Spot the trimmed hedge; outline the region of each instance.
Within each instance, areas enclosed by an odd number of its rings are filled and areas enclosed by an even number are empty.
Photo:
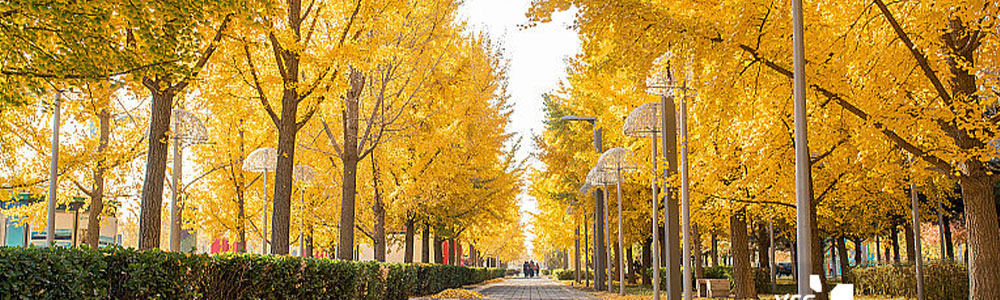
[[[554,269],[549,271],[550,275],[554,275],[558,280],[575,280],[575,269]],[[581,270],[581,280],[583,280],[583,270]]]
[[[772,293],[771,289],[769,269],[765,268],[752,268],[753,278],[755,290],[758,294],[767,294]],[[721,265],[713,267],[704,267],[703,271],[705,279],[725,279],[730,281],[731,285],[731,289],[735,289],[734,282],[732,276],[733,270],[733,266],[725,265]],[[661,267],[661,278],[666,278],[666,269]],[[661,286],[664,290],[667,284],[666,280],[661,280]],[[648,276],[651,276],[651,268],[644,271]],[[697,287],[697,278],[691,285]]]
[[[916,298],[916,290],[915,267],[911,265],[875,265],[877,266],[856,267],[851,270],[854,277],[855,288],[858,293],[864,295],[879,295],[883,296]],[[932,263],[924,265],[924,276],[925,298],[930,299],[939,299],[946,300],[950,299],[961,300],[969,299],[969,290],[968,269],[964,264],[954,263]]]
[[[491,268],[471,268],[446,265],[357,262],[285,256],[269,256],[249,254],[193,255],[158,251],[142,251],[113,247],[97,250],[82,248],[46,248],[0,247],[0,298],[7,299],[353,299],[366,300],[389,299],[406,299],[410,296],[434,294],[448,288],[454,288],[503,276],[507,270]]]

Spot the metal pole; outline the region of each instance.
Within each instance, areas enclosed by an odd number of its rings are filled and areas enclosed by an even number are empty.
[[[178,251],[180,247],[180,222],[179,197],[180,179],[182,175],[182,151],[180,140],[176,135],[172,138],[173,142],[173,161],[172,180],[171,209],[170,213],[171,215],[169,244],[169,249],[172,253]],[[174,114],[175,128],[180,123],[179,115]]]
[[[659,271],[660,267],[659,237],[658,230],[658,220],[659,210],[658,212],[659,199],[657,195],[657,179],[656,172],[657,168],[656,149],[657,145],[656,140],[656,133],[655,130],[652,134],[652,151],[651,159],[653,163],[652,196],[652,239],[653,289],[653,300],[660,300],[660,275]]]
[[[776,267],[775,256],[774,231],[773,227],[773,223],[770,216],[768,221],[769,241],[769,260],[770,264],[768,265],[771,281],[771,289],[772,293],[776,293],[776,272],[775,265]]]
[[[581,255],[580,250],[580,226],[578,222],[574,229],[575,238],[574,243],[574,284],[579,284],[581,279],[580,266],[581,261],[580,256]],[[579,217],[576,219],[579,220]]]
[[[939,197],[937,202],[938,208],[939,234],[940,256],[943,261],[950,261],[950,259],[946,254],[945,231],[945,227],[946,225],[944,221],[942,204]]]
[[[587,215],[588,214],[584,213],[584,220],[583,224],[584,232],[584,258],[583,256],[584,264],[584,274],[585,286],[588,287],[590,286],[590,276],[589,278],[590,270],[590,253],[589,249],[588,226]]]
[[[692,300],[691,250],[693,239],[691,235],[690,224],[689,181],[687,152],[687,121],[686,94],[680,98],[680,114],[679,118],[680,136],[680,142],[681,190],[681,213],[682,233],[685,242],[682,243],[682,276],[683,296],[684,300]]]
[[[300,249],[300,257],[305,257],[304,231],[305,227],[304,218],[304,189],[300,188],[300,235],[299,239]],[[412,230],[411,228],[407,228],[407,230]]]
[[[799,296],[803,298],[813,294],[808,282],[812,273],[811,248],[811,215],[810,198],[811,181],[808,145],[805,85],[804,58],[804,38],[802,8],[802,0],[792,0],[794,81],[794,138],[796,158],[796,170],[795,174],[797,214],[797,258],[799,275],[797,284]]]
[[[603,196],[604,220],[604,244],[606,248],[605,250],[606,273],[607,283],[607,291],[611,292],[613,287],[612,270],[612,263],[610,249],[611,251],[610,238],[609,213],[609,209],[607,191],[607,184],[602,185],[604,189]],[[605,270],[602,270],[603,273]]]
[[[925,300],[924,289],[923,258],[922,256],[921,241],[921,231],[919,217],[919,207],[918,196],[915,184],[911,178],[910,186],[911,190],[912,208],[914,243],[916,270],[917,292],[917,300]]]
[[[617,269],[619,274],[619,295],[624,296],[625,294],[624,288],[625,284],[623,245],[622,206],[621,175],[621,167],[619,166],[616,170],[617,183],[616,186],[617,190],[618,218],[618,238],[617,247],[618,265]]]
[[[262,228],[262,232],[261,236],[262,238],[262,254],[267,255],[267,222],[268,218],[267,209],[268,200],[267,189],[267,182],[268,172],[265,168],[264,175],[264,185],[265,183],[264,192],[264,201],[262,209],[263,209]]]
[[[59,134],[60,130],[61,91],[56,91],[53,114],[53,128],[51,148],[51,156],[48,201],[46,240],[44,247],[48,247],[54,245],[56,214],[58,175]],[[28,236],[30,236],[30,231],[26,231]]]
[[[608,279],[605,275],[605,264],[608,260],[606,248],[606,236],[604,232],[606,219],[603,214],[607,213],[602,204],[602,198],[606,197],[603,190],[595,189],[595,214],[594,225],[595,229],[594,234],[594,245],[595,283],[595,288],[600,291],[604,286],[604,280]],[[597,125],[596,121],[593,121],[594,133],[594,146],[598,154],[603,153],[602,130]]]
[[[604,274],[604,267],[606,256],[604,245],[604,236],[603,229],[604,216],[603,218],[604,211],[601,199],[603,195],[603,191],[599,189],[595,189],[594,195],[595,199],[594,238],[594,258],[595,290],[603,290],[605,277]]]

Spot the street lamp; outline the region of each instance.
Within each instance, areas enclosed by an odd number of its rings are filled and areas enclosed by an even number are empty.
[[[583,260],[584,270],[583,272],[585,287],[590,287],[590,278],[589,274],[590,266],[590,258],[589,247],[588,234],[589,236],[587,224],[588,225],[587,213],[583,213],[583,219],[584,239],[584,249]],[[585,182],[583,186],[580,187],[580,194],[584,195],[590,190],[591,186],[590,184]]]
[[[602,191],[595,189],[594,194],[595,201],[594,228],[595,270],[600,270],[604,270],[603,264],[607,257],[604,250],[603,237],[604,226],[603,222],[603,208],[601,203]],[[602,129],[598,127],[596,117],[584,117],[568,115],[560,118],[560,120],[569,122],[576,121],[585,121],[590,123],[594,128],[594,146],[597,153],[603,153],[602,140]],[[595,272],[595,286],[599,291],[603,285],[604,279],[601,271]]]
[[[603,193],[594,193],[602,196],[598,206],[603,212],[599,213],[595,213],[595,226],[598,226],[595,232],[595,238],[602,247],[607,247],[609,238],[608,223],[607,185],[615,183],[615,178],[611,177],[611,174],[606,172],[601,168],[596,166],[588,172],[586,179],[587,183],[594,186],[599,185],[603,187]],[[612,288],[612,281],[610,277],[611,272],[611,259],[606,248],[594,249],[598,256],[594,261],[606,264],[607,268],[599,267],[596,273],[598,280],[595,284],[595,288],[600,289],[604,287],[603,281],[599,280],[605,276],[604,272],[607,272],[607,284],[606,288],[610,292]],[[603,251],[605,255],[599,255]]]
[[[55,219],[56,213],[55,213],[57,201],[56,197],[58,181],[58,161],[59,145],[60,119],[61,91],[56,90],[55,99],[53,106],[53,113],[51,153],[49,186],[47,219],[46,236],[45,248],[54,244]]]
[[[262,246],[262,254],[267,254],[267,212],[268,197],[267,194],[267,182],[268,172],[276,171],[277,155],[277,149],[266,147],[268,148],[259,148],[250,153],[245,160],[242,167],[243,171],[254,172],[262,172],[264,179],[264,202],[262,206],[263,213],[261,230]]]
[[[618,265],[617,267],[619,275],[619,295],[625,296],[624,286],[625,284],[624,268],[623,245],[622,207],[622,197],[621,186],[622,182],[621,171],[631,171],[637,168],[634,158],[633,152],[627,149],[621,147],[610,149],[602,154],[597,163],[598,167],[603,169],[607,173],[612,173],[615,177],[617,193],[618,219],[618,242],[617,247]]]
[[[305,165],[295,165],[293,168],[293,179],[298,182],[304,185],[313,181],[316,175],[316,171],[311,166]],[[305,245],[304,241],[305,221],[304,191],[304,187],[300,185],[300,205],[301,209],[300,214],[300,235],[299,239],[300,243],[300,257],[305,257]]]
[[[682,139],[680,143],[681,161],[681,230],[676,229],[678,221],[677,202],[666,200],[665,209],[666,236],[665,240],[668,251],[667,271],[670,282],[667,286],[667,296],[669,300],[679,300],[682,288],[685,300],[690,300],[692,296],[691,278],[690,243],[683,243],[682,253],[676,253],[681,246],[678,232],[683,232],[683,236],[690,241],[690,227],[686,130],[686,82],[678,86],[671,71],[670,59],[673,55],[669,52],[654,60],[654,66],[646,80],[647,92],[661,96],[661,127],[664,134],[664,158],[668,161],[669,167],[663,173],[665,179],[669,173],[676,173],[677,159],[677,115],[680,115],[680,134]],[[680,90],[680,114],[673,114],[673,97]],[[678,273],[682,269],[684,273],[681,277],[669,275]],[[683,259],[683,269],[678,265]],[[668,190],[666,180],[663,189]]]
[[[797,257],[799,278],[797,285],[799,296],[804,298],[813,294],[808,278],[812,272],[811,249],[811,193],[810,188],[811,180],[810,159],[808,147],[805,71],[803,15],[802,0],[792,0],[792,32],[794,99],[793,103],[794,121],[795,173],[797,223]]]
[[[183,147],[189,145],[204,143],[208,141],[207,130],[202,121],[193,114],[183,109],[172,109],[171,131],[173,134],[173,162],[172,181],[171,185],[172,191],[171,214],[170,237],[170,243],[169,247],[170,251],[178,251],[180,247],[180,239],[182,219],[179,205],[183,163]]]
[[[644,104],[633,110],[626,119],[623,128],[624,135],[632,137],[640,137],[651,136],[651,158],[653,175],[652,180],[652,253],[653,273],[653,291],[654,299],[659,299],[659,290],[660,274],[658,271],[660,267],[660,260],[658,226],[658,217],[659,213],[658,209],[657,180],[656,137],[658,132],[661,132],[661,107],[660,103],[653,102]]]

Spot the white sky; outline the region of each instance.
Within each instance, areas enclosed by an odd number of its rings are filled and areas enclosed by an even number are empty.
[[[473,30],[486,32],[503,47],[506,57],[510,61],[509,78],[509,92],[512,96],[513,112],[510,130],[522,138],[522,148],[518,156],[524,158],[536,150],[531,143],[531,136],[542,131],[544,114],[543,109],[542,94],[554,90],[560,81],[566,77],[566,66],[565,59],[579,53],[580,43],[576,32],[568,28],[572,22],[575,11],[558,13],[553,18],[553,22],[522,30],[517,27],[527,23],[526,13],[529,9],[531,0],[467,0],[461,10],[461,17],[468,21]],[[537,211],[537,202],[523,191],[519,197],[522,214],[522,223],[526,224],[530,219],[529,213]],[[527,231],[529,254],[532,248],[530,242],[535,236]],[[532,160],[531,165],[538,164]]]

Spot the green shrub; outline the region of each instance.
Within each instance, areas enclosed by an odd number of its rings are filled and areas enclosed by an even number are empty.
[[[492,268],[470,268],[446,265],[357,262],[285,256],[269,256],[249,254],[193,255],[158,251],[140,251],[115,247],[98,250],[83,248],[46,248],[0,247],[0,298],[5,299],[315,299],[402,300],[412,296],[433,294],[448,288],[455,288],[503,276],[508,270]]]
[[[877,266],[855,267],[851,271],[855,281],[855,289],[857,294],[915,298],[916,293],[915,267],[911,265],[875,265]],[[967,267],[963,264],[955,263],[924,264],[924,276],[925,298],[930,299],[940,299],[945,300],[952,299],[961,300],[968,299],[969,288],[968,273]]]
[[[704,278],[711,279],[731,279],[733,270],[733,266],[723,265],[712,267],[708,267],[704,268]]]
[[[560,269],[556,274],[558,280],[574,280],[576,272],[572,269]],[[581,278],[583,274],[581,272]]]

